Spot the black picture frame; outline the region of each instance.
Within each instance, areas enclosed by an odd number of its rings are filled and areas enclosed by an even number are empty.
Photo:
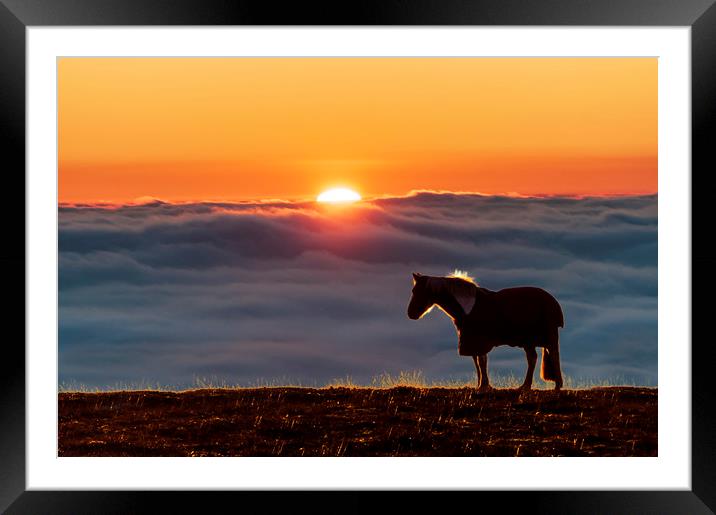
[[[416,0],[332,1],[276,2],[260,0],[0,0],[0,130],[5,144],[1,169],[6,192],[4,202],[2,262],[7,272],[4,283],[16,297],[6,290],[5,327],[17,329],[25,312],[25,258],[25,228],[16,221],[25,210],[25,29],[30,26],[187,25],[422,25],[685,26],[691,27],[692,75],[692,374],[692,488],[688,491],[596,491],[450,492],[450,507],[463,502],[472,510],[496,502],[512,511],[527,510],[532,513],[714,513],[716,505],[716,433],[711,402],[716,395],[711,369],[716,363],[716,353],[709,327],[711,296],[716,286],[716,256],[706,241],[713,218],[707,202],[712,175],[716,172],[716,158],[712,149],[716,140],[716,0]],[[281,504],[290,503],[292,512],[302,508],[317,511],[365,513],[387,506],[380,492],[135,492],[25,491],[25,324],[18,333],[6,331],[0,378],[0,510],[9,513],[144,513],[160,508],[162,512],[232,512],[262,503],[264,511],[273,511]],[[401,511],[425,507],[425,492],[414,492],[399,497]]]

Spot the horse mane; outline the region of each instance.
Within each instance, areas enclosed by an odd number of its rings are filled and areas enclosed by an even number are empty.
[[[427,287],[434,293],[442,291],[448,291],[462,307],[466,315],[470,312],[475,303],[478,290],[480,289],[477,283],[466,273],[457,270],[450,275],[442,277],[428,277]]]
[[[466,271],[462,271],[456,268],[452,273],[445,277],[450,278],[454,278],[463,280],[473,284],[479,287],[479,285],[474,278],[469,275]]]

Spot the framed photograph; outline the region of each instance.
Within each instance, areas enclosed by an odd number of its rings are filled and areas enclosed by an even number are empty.
[[[317,4],[275,13],[253,4],[175,3],[172,8],[128,2],[12,2],[0,5],[4,125],[15,191],[25,190],[25,225],[9,224],[8,265],[24,266],[24,346],[13,345],[3,380],[0,507],[10,513],[119,513],[149,511],[149,499],[194,512],[212,495],[245,495],[258,490],[346,491],[358,512],[367,510],[377,490],[465,491],[464,495],[502,498],[544,512],[712,512],[714,507],[709,367],[715,353],[696,332],[707,311],[692,297],[714,285],[710,252],[693,237],[712,217],[695,197],[708,193],[713,134],[716,9],[709,0],[654,5],[636,0],[617,6],[591,1],[527,5],[483,1],[402,7],[386,2],[341,13]],[[7,319],[20,318],[19,308],[11,307]]]

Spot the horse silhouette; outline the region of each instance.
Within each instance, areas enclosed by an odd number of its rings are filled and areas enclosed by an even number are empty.
[[[482,393],[491,389],[487,371],[487,353],[497,346],[506,345],[524,348],[528,364],[526,377],[519,389],[530,390],[537,358],[536,347],[542,347],[541,379],[555,381],[555,390],[559,390],[563,384],[560,366],[558,327],[564,327],[564,317],[559,303],[551,294],[538,287],[516,287],[493,291],[481,287],[463,275],[440,277],[429,276],[413,273],[414,284],[407,312],[409,319],[417,320],[430,311],[436,305],[452,319],[457,329],[459,355],[472,356],[476,369],[478,389]]]

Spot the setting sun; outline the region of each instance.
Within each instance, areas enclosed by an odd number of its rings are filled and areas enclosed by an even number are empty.
[[[317,198],[317,202],[328,203],[348,203],[361,200],[361,196],[353,190],[346,188],[332,188],[321,193]]]

